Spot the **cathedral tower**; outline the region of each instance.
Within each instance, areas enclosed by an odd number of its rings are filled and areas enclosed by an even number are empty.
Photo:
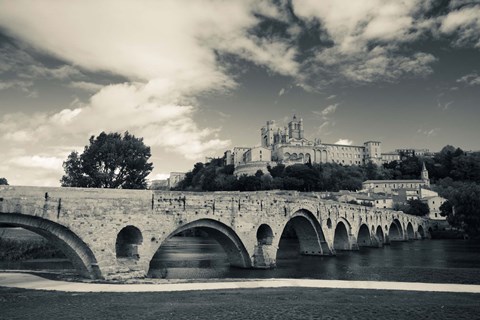
[[[289,136],[290,138],[299,140],[304,138],[304,136],[303,119],[297,120],[297,118],[295,114],[292,119],[293,120],[288,123],[288,130]]]

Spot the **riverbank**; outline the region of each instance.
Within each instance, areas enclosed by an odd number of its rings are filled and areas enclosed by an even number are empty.
[[[0,274],[0,286],[24,289],[72,292],[166,292],[189,291],[199,291],[229,289],[281,288],[290,288],[294,287],[311,288],[357,289],[380,290],[407,291],[430,292],[471,293],[480,294],[480,285],[441,283],[398,282],[384,281],[356,281],[334,280],[302,279],[251,279],[247,280],[225,279],[213,279],[201,283],[195,280],[187,280],[177,281],[163,280],[159,283],[143,282],[140,278],[133,283],[81,282],[54,280],[37,275],[26,273],[5,272]]]
[[[250,319],[395,319],[476,319],[480,310],[480,298],[478,294],[417,292],[407,291],[388,291],[349,289],[311,288],[274,288],[177,292],[123,293],[73,293],[30,290],[0,287],[0,303],[1,317],[7,319],[134,319]]]

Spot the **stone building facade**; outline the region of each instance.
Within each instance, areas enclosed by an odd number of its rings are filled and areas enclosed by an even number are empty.
[[[253,175],[257,170],[261,170],[265,173],[269,165],[274,166],[278,164],[290,165],[294,164],[313,163],[337,163],[345,165],[361,165],[370,162],[377,164],[381,164],[385,161],[381,152],[381,142],[377,141],[368,141],[360,145],[347,145],[322,143],[320,139],[315,139],[311,141],[305,138],[303,119],[299,119],[294,115],[292,119],[286,127],[279,126],[274,120],[267,121],[265,126],[260,129],[261,135],[260,146],[256,147],[236,147],[225,152],[225,164],[235,166],[235,175],[242,175],[242,174]],[[389,159],[396,160],[400,158],[390,153],[388,155]]]

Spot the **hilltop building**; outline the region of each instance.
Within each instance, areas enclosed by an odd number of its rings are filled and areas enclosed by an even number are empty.
[[[323,143],[318,139],[311,141],[305,138],[304,133],[304,126],[303,119],[299,119],[294,115],[292,119],[286,127],[279,126],[274,120],[267,121],[265,126],[261,128],[260,146],[254,147],[236,147],[225,152],[225,164],[228,165],[234,164],[235,168],[235,175],[252,175],[259,170],[267,173],[267,166],[274,166],[278,164],[290,165],[294,164],[313,163],[337,163],[347,165],[361,165],[370,162],[377,164],[381,164],[386,161],[400,160],[399,155],[395,155],[391,153],[385,154],[381,154],[381,142],[377,141],[368,141],[363,143],[363,145],[347,145]]]

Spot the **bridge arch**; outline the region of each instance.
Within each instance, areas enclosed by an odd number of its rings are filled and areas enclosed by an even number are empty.
[[[283,227],[283,232],[290,226],[292,227],[299,240],[300,248],[300,253],[306,255],[330,255],[331,251],[325,239],[320,223],[310,211],[305,209],[299,209],[293,214]],[[280,236],[276,239],[280,242]],[[277,258],[278,256],[278,250],[277,251]]]
[[[425,239],[425,232],[423,227],[421,226],[423,225],[418,225],[418,227],[417,231],[421,238],[421,239]]]
[[[359,247],[372,246],[372,241],[370,232],[368,227],[366,224],[362,224],[359,229],[357,239],[357,243]]]
[[[403,230],[400,222],[398,219],[394,219],[390,225],[389,229],[388,234],[389,241],[400,241],[404,240],[403,234]]]
[[[210,219],[199,219],[181,226],[171,233],[165,239],[156,249],[152,254],[152,257],[161,246],[165,242],[172,237],[182,232],[193,229],[201,230],[207,234],[221,245],[227,256],[231,266],[245,268],[250,268],[252,264],[250,257],[246,248],[242,241],[232,228],[216,220]]]
[[[62,251],[71,262],[79,274],[84,277],[94,279],[103,279],[103,276],[98,266],[97,261],[92,251],[86,243],[75,233],[66,227],[50,220],[47,220],[37,216],[29,216],[21,214],[7,213],[2,213],[0,216],[0,225],[4,224],[15,227],[20,227],[41,235]]]
[[[337,250],[350,250],[351,248],[349,236],[350,225],[347,221],[342,219],[338,221],[335,229],[334,236],[334,249]]]
[[[258,245],[271,245],[273,241],[273,232],[270,226],[266,224],[262,224],[257,230],[257,232],[256,236]]]
[[[143,237],[141,231],[136,227],[132,225],[129,225],[120,230],[120,231],[117,235],[115,246],[117,259],[129,259],[138,260],[140,257],[138,251],[138,246],[142,245],[143,241]]]
[[[409,241],[410,240],[415,239],[415,233],[412,225],[411,222],[408,222],[406,230],[406,233]]]

